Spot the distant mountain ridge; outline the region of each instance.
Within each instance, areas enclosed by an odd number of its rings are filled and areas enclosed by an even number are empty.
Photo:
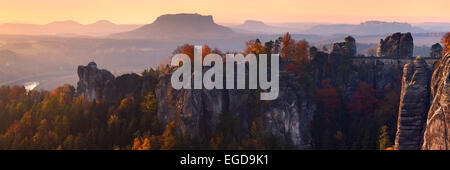
[[[287,32],[294,33],[300,33],[300,35],[304,31],[312,27],[312,26],[319,25],[319,23],[279,23],[274,25],[263,23],[265,22],[254,20],[247,20],[243,23],[238,25],[232,26],[230,27],[235,31],[241,33],[246,33],[267,34],[283,34]]]
[[[246,20],[244,23],[233,27],[233,30],[237,31],[235,32],[248,33],[261,33],[265,34],[278,33],[282,33],[279,31],[283,29],[284,28],[267,25],[263,22],[262,21],[250,20]]]
[[[55,21],[45,25],[35,24],[10,23],[0,24],[0,34],[25,35],[47,35],[70,36],[104,36],[115,33],[127,31],[137,28],[142,25],[134,24],[115,24],[109,21],[105,20],[100,20],[94,23],[84,25],[74,21],[70,20],[63,21]]]
[[[427,32],[423,28],[415,27],[410,24],[406,23],[394,22],[372,21],[367,21],[356,25],[354,24],[330,24],[318,25],[311,28],[305,31],[306,34],[316,34],[321,35],[325,34],[329,35],[340,34],[365,35],[379,35],[392,33],[399,32],[403,32],[422,33]]]
[[[219,25],[215,23],[211,15],[205,16],[197,14],[169,14],[167,15],[163,15],[157,18],[153,23],[145,25],[132,31],[114,34],[109,37],[115,38],[130,39],[175,39],[179,38],[188,39],[209,39],[224,38],[228,36],[235,34],[230,28]]]
[[[433,32],[447,32],[450,28],[450,23],[413,23],[413,24],[398,22],[370,21],[363,22],[359,24],[338,24],[297,22],[285,23],[274,23],[268,24],[261,21],[253,20],[247,20],[243,23],[238,25],[227,25],[227,27],[216,23],[211,15],[206,15],[182,13],[180,14],[169,14],[159,16],[153,23],[145,25],[131,24],[115,24],[106,20],[100,20],[91,24],[83,24],[70,20],[52,22],[44,25],[34,24],[10,23],[0,24],[0,34],[27,35],[52,35],[69,37],[78,36],[108,36],[108,38],[131,39],[165,39],[169,40],[180,39],[190,40],[195,39],[219,39],[228,38],[232,36],[245,34],[249,35],[258,34],[272,35],[285,33],[318,35],[322,36],[365,35],[385,35],[397,32],[426,33]]]
[[[415,23],[411,25],[419,27],[426,29],[427,31],[436,32],[446,32],[450,31],[450,23],[448,22],[426,22],[422,23]]]

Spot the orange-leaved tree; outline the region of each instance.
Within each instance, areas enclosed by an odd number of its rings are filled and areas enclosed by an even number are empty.
[[[445,53],[450,52],[450,32],[447,32],[443,37],[441,40],[444,45],[444,54],[447,54]]]

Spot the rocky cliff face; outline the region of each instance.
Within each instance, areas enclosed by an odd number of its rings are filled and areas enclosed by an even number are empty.
[[[450,122],[448,106],[450,99],[449,75],[450,71],[450,53],[447,53],[440,61],[438,66],[434,72],[431,79],[431,95],[433,98],[430,109],[429,108],[426,127],[423,140],[423,144],[422,149],[427,150],[448,150],[450,145],[449,138],[449,132]]]
[[[160,76],[158,80],[153,80],[147,77],[143,77],[136,74],[126,74],[116,78],[107,70],[98,69],[96,63],[92,62],[85,66],[79,66],[78,71],[79,79],[77,90],[77,94],[91,100],[96,100],[112,102],[119,102],[123,97],[136,96],[155,81],[160,82],[154,87],[156,96],[158,100],[158,117],[165,123],[174,121],[177,127],[183,132],[189,131],[190,134],[200,138],[214,134],[217,126],[220,122],[221,115],[225,113],[231,113],[232,117],[241,125],[243,129],[248,131],[250,128],[250,114],[257,112],[262,119],[264,129],[260,132],[266,132],[281,137],[287,142],[289,147],[296,149],[306,149],[311,147],[311,140],[309,128],[309,123],[312,118],[316,106],[311,100],[307,100],[306,91],[299,88],[298,80],[295,75],[288,73],[282,73],[280,79],[280,91],[278,99],[266,103],[262,102],[258,103],[259,99],[255,94],[261,93],[255,90],[235,90],[215,89],[211,90],[203,89],[198,90],[192,89],[187,89],[175,90],[171,85],[171,74],[174,70]]]
[[[333,43],[331,54],[343,56],[342,55],[352,56],[356,56],[357,49],[356,46],[356,42],[354,38],[350,36],[349,36],[344,39],[346,41],[342,42],[339,42]]]
[[[287,142],[297,149],[307,149],[311,147],[311,140],[309,122],[312,120],[313,114],[317,107],[315,103],[308,98],[305,91],[298,88],[298,84],[299,80],[293,74],[287,73],[280,77],[280,93],[278,99],[270,102],[268,106],[264,110],[266,130],[264,131],[269,131],[275,135],[285,137]]]
[[[103,96],[103,90],[107,84],[114,80],[114,75],[109,72],[109,71],[97,68],[97,64],[93,62],[91,62],[86,66],[79,66],[78,69],[78,73],[79,81],[77,85],[77,93],[87,99],[92,99],[101,100],[101,96]]]
[[[442,57],[442,53],[443,49],[441,45],[439,43],[435,43],[434,46],[433,44],[430,50],[430,57],[435,58],[440,58]]]
[[[151,84],[155,81],[147,77],[143,77],[136,74],[125,74],[118,77],[117,78],[107,70],[97,68],[97,63],[91,62],[86,66],[78,66],[78,72],[79,80],[77,86],[77,94],[82,96],[87,99],[92,100],[105,100],[111,102],[118,102],[118,100],[124,97],[130,96],[134,96],[138,94],[142,91],[144,86],[147,86]]]
[[[192,134],[202,137],[208,133],[214,133],[218,120],[219,116],[225,108],[225,95],[223,90],[189,89],[184,89],[176,90],[171,85],[171,72],[170,72],[161,76],[158,85],[156,86],[155,93],[158,100],[158,117],[166,123],[174,121],[177,127],[183,132],[189,131]]]
[[[411,33],[405,33],[403,34],[398,32],[387,37],[383,40],[384,39],[381,39],[378,45],[377,52],[377,56],[380,57],[405,58],[408,58],[413,56],[413,51],[414,47],[413,40]]]
[[[424,60],[417,56],[413,63],[407,64],[404,66],[399,109],[398,128],[395,143],[395,149],[400,150],[417,150],[421,147],[423,139],[423,132],[426,119],[426,114],[429,107],[429,70]]]
[[[296,86],[295,76],[291,74],[283,73],[280,78],[280,91],[279,96],[276,100],[260,103],[253,103],[260,99],[250,98],[255,94],[260,94],[252,90],[234,90],[218,89],[208,90],[204,89],[200,90],[188,89],[175,90],[171,86],[170,80],[171,76],[171,71],[169,73],[161,76],[155,91],[158,99],[158,116],[166,123],[172,121],[179,127],[182,132],[190,131],[188,132],[196,135],[201,138],[210,134],[214,134],[216,125],[220,122],[220,116],[227,112],[232,114],[234,120],[238,120],[244,130],[248,130],[250,126],[249,118],[255,109],[259,109],[263,119],[263,127],[262,132],[267,132],[282,137],[288,142],[289,146],[295,149],[306,149],[311,147],[311,140],[309,128],[309,122],[312,118],[315,106],[311,101],[306,100],[304,95]]]

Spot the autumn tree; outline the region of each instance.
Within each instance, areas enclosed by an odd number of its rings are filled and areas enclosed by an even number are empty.
[[[295,59],[298,64],[305,64],[309,62],[308,53],[309,45],[307,41],[305,40],[301,40],[303,41],[298,41],[295,45]]]
[[[447,32],[442,38],[441,40],[444,45],[444,54],[448,52],[450,52],[450,32]]]
[[[389,137],[387,130],[388,130],[388,127],[384,125],[380,129],[378,140],[378,149],[381,150],[385,150],[391,145]]]
[[[131,149],[134,150],[150,150],[151,148],[150,139],[146,137],[142,138],[144,137],[137,137],[135,138],[134,139],[133,144]]]
[[[212,50],[208,45],[204,45],[202,48],[202,56],[203,58],[207,56],[206,55],[210,54],[211,52],[212,54]]]
[[[167,150],[172,149],[174,148],[176,144],[175,129],[175,122],[172,121],[167,124],[165,129],[162,135],[161,136],[162,145],[160,149],[163,150]]]
[[[350,111],[348,112],[355,114],[355,113],[365,115],[372,115],[375,110],[375,109],[380,102],[379,98],[378,100],[377,98],[377,94],[376,90],[371,86],[373,85],[364,82],[360,82],[356,92],[354,93],[353,98],[353,103],[348,105]]]
[[[192,62],[194,58],[194,45],[187,44],[183,44],[185,45],[179,46],[172,52],[173,55],[180,54],[185,54],[189,56]]]
[[[161,123],[157,117],[157,110],[158,108],[157,99],[154,93],[148,93],[144,98],[140,105],[141,105],[141,109],[143,114],[140,120],[140,125],[141,129],[146,129],[144,128],[150,124],[150,126],[151,132],[157,135],[158,135],[163,132],[162,131],[162,127]]]
[[[316,91],[316,99],[321,107],[319,107],[315,114],[311,124],[312,136],[312,143],[316,149],[338,149],[341,144],[337,141],[342,139],[344,135],[341,130],[341,128],[339,125],[343,122],[340,122],[341,117],[339,113],[340,99],[339,95],[336,89],[332,85],[330,79],[326,79],[322,81],[322,88]]]
[[[291,37],[291,36],[288,31],[281,41],[282,43],[282,45],[281,54],[283,58],[290,58],[295,56],[295,42]]]
[[[257,57],[260,53],[264,53],[264,48],[259,39],[255,39],[257,40],[251,40],[246,42],[246,47],[245,54],[249,54],[252,53],[256,55]]]
[[[377,98],[378,92],[374,89],[372,85],[364,82],[360,82],[356,91],[353,95],[352,103],[348,104],[349,115],[350,125],[349,124],[348,140],[350,149],[377,149],[376,145],[378,136],[379,128],[379,124],[376,120],[375,110],[379,107],[380,100]]]

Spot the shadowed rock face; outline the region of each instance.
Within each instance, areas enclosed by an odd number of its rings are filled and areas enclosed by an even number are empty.
[[[384,39],[381,39],[378,45],[377,52],[377,56],[380,57],[405,58],[408,58],[413,56],[413,51],[414,47],[413,40],[411,33],[405,33],[403,34],[398,32],[387,37],[383,40]]]
[[[443,49],[441,45],[439,43],[435,43],[437,44],[432,45],[430,52],[430,57],[435,58],[440,58],[442,57],[442,53]]]
[[[295,149],[306,149],[311,148],[311,140],[309,122],[311,120],[316,109],[316,104],[307,97],[305,91],[299,89],[296,83],[301,82],[293,74],[289,73],[280,77],[280,93],[278,99],[271,101],[264,111],[266,131],[268,130],[275,135],[285,137],[287,142],[293,145]]]
[[[270,101],[259,102],[259,98],[255,99],[252,95],[260,93],[254,90],[216,89],[211,90],[203,89],[199,90],[191,89],[184,89],[176,90],[172,88],[170,80],[172,71],[168,73],[161,76],[155,91],[158,102],[158,116],[162,119],[164,123],[174,121],[177,126],[183,132],[189,131],[189,133],[196,135],[201,138],[215,133],[215,129],[220,120],[220,116],[226,112],[231,113],[235,121],[239,120],[243,130],[248,130],[250,126],[249,122],[249,118],[252,112],[256,109],[260,109],[263,119],[263,128],[260,132],[269,132],[280,137],[284,138],[293,149],[307,149],[311,147],[311,137],[309,130],[309,124],[316,105],[312,101],[307,100],[302,91],[294,83],[298,82],[293,74],[282,74],[280,77],[280,91],[279,96],[276,100]]]
[[[396,136],[395,145],[395,150],[417,150],[421,147],[423,139],[423,131],[425,127],[427,111],[429,107],[429,71],[424,60],[418,57],[414,61],[413,63],[407,64],[404,67],[402,81],[402,85],[399,109],[398,128]]]
[[[339,42],[333,43],[331,54],[333,55],[340,56],[344,55],[344,54],[348,56],[355,56],[357,51],[356,44],[356,42],[354,38],[350,36],[349,36],[347,37],[346,37],[344,42]]]
[[[450,124],[449,111],[448,105],[450,101],[450,89],[449,85],[450,81],[449,79],[450,65],[450,53],[447,53],[440,61],[439,65],[434,72],[431,79],[431,94],[433,98],[428,114],[427,123],[424,135],[424,140],[423,144],[422,149],[427,150],[449,150],[449,130]]]
[[[77,95],[83,96],[85,98],[91,100],[107,101],[113,103],[125,97],[138,95],[142,91],[144,86],[149,86],[154,80],[147,77],[142,77],[134,73],[130,74],[126,74],[116,77],[108,71],[103,69],[98,69],[96,63],[92,62],[85,66],[78,66],[78,72],[79,80],[77,84]]]
[[[171,72],[168,73],[161,76],[159,82],[156,87],[155,92],[158,102],[158,117],[165,123],[174,121],[177,127],[184,133],[187,131],[191,134],[195,135],[201,138],[206,135],[215,132],[215,128],[219,120],[219,116],[226,107],[224,102],[225,90],[188,89],[175,90],[171,85]]]

